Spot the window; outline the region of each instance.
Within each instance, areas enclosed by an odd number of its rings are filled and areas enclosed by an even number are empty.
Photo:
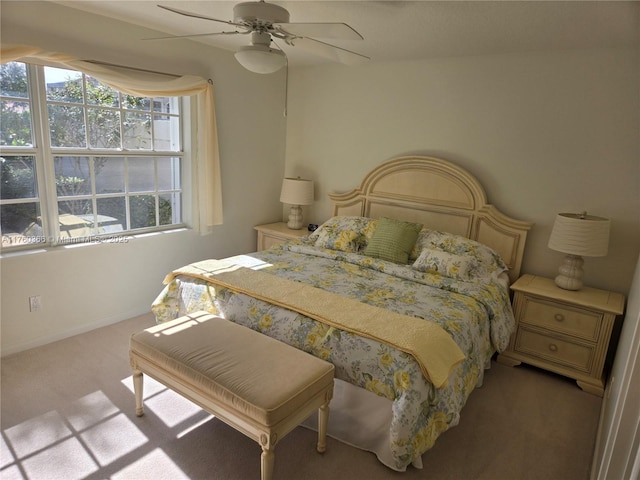
[[[0,159],[1,163],[0,222],[3,248],[64,244],[115,238],[125,232],[144,232],[182,225],[182,172],[184,160],[181,137],[181,97],[142,98],[121,93],[78,71],[13,62],[2,65],[0,79]]]

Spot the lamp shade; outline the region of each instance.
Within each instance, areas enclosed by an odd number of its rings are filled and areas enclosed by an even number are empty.
[[[606,256],[608,252],[609,231],[610,221],[605,218],[587,215],[586,212],[582,214],[560,213],[556,217],[548,244],[548,247],[554,250],[572,255],[579,256],[593,257]]]
[[[313,181],[297,178],[286,178],[283,180],[280,201],[283,203],[291,205],[309,205],[313,203],[314,195]]]

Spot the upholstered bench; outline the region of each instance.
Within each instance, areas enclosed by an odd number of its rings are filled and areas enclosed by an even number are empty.
[[[143,415],[143,372],[197,404],[231,426],[258,442],[262,446],[261,467],[261,479],[271,479],[274,463],[274,449],[277,442],[318,409],[319,421],[317,450],[323,453],[326,447],[326,429],[329,412],[328,405],[333,393],[334,365],[240,325],[204,312],[198,312],[147,329],[132,335],[130,341],[130,352],[137,416]]]

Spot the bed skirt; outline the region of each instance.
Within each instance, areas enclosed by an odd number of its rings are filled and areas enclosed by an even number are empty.
[[[330,411],[327,435],[346,444],[362,450],[374,453],[380,462],[386,466],[396,471],[404,471],[398,469],[390,448],[390,427],[392,419],[392,401],[361,388],[336,378],[334,382],[334,393],[330,405]],[[300,425],[317,432],[317,415],[312,415]],[[482,387],[485,371],[491,367],[491,357],[489,357],[478,379],[476,388]],[[418,456],[410,463],[414,468],[423,469],[422,456]],[[458,425],[456,421],[452,426]]]

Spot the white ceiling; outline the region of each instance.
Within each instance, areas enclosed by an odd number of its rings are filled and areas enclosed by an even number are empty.
[[[371,1],[273,1],[290,12],[290,22],[345,22],[363,35],[364,40],[328,41],[339,46],[371,57],[371,62],[387,62],[446,57],[638,45],[640,28],[640,2],[595,1]],[[160,4],[223,20],[232,20],[235,2],[212,0],[203,1],[149,0],[74,0],[55,2],[74,8],[118,19],[172,35],[197,34],[229,30],[224,24],[175,14],[156,7]],[[250,40],[247,35],[199,37],[193,40],[233,51]],[[300,47],[283,46],[292,65],[307,65],[327,62],[324,58],[304,52]],[[161,43],[181,40],[153,40]]]

